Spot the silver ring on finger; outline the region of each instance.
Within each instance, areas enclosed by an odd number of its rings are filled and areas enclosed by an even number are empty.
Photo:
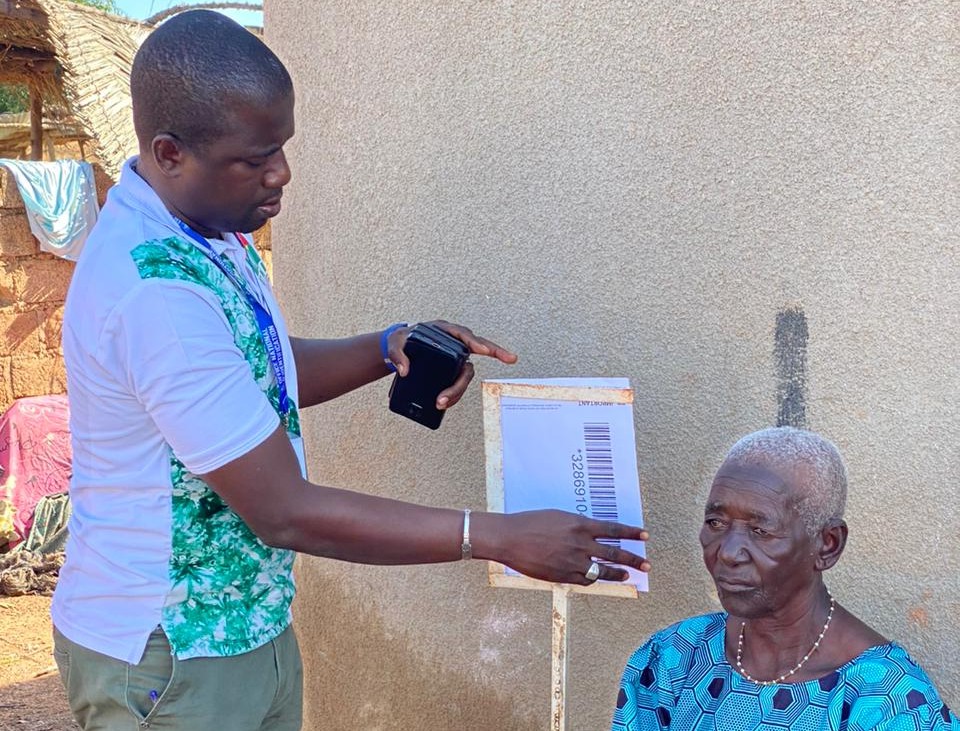
[[[599,578],[600,572],[600,565],[595,561],[591,563],[591,564],[585,574],[585,578],[591,583],[595,582]]]

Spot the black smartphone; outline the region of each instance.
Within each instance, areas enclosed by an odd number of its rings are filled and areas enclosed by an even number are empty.
[[[389,409],[394,412],[435,430],[439,428],[445,411],[436,409],[436,400],[440,392],[454,383],[469,355],[467,348],[462,342],[440,329],[431,325],[420,323],[412,328],[404,347],[404,351],[410,361],[410,369],[405,377],[395,376],[389,392]]]

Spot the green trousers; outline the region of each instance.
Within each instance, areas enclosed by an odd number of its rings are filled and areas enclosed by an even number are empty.
[[[144,728],[160,731],[299,731],[302,723],[302,664],[295,635],[291,626],[274,640],[250,652],[231,657],[175,659],[164,632],[159,628],[152,633],[141,661],[133,665],[90,650],[70,641],[54,627],[54,654],[74,717],[83,731],[139,731]]]

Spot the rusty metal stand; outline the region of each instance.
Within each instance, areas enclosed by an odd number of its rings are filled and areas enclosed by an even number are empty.
[[[565,717],[568,641],[568,615],[570,591],[568,585],[555,585],[553,588],[552,631],[551,716],[550,731],[565,731],[566,727]]]

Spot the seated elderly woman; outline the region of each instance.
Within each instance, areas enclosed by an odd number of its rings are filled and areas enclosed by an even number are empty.
[[[834,444],[811,432],[786,427],[763,430],[742,438],[731,450],[716,474],[708,497],[700,536],[705,564],[713,578],[724,612],[690,618],[657,633],[630,658],[623,675],[613,722],[614,731],[642,731],[671,728],[686,731],[751,731],[755,729],[829,729],[835,731],[925,729],[960,731],[960,722],[940,698],[931,680],[901,645],[884,638],[839,604],[824,584],[823,575],[840,559],[848,535],[843,516],[846,497],[846,469]]]

